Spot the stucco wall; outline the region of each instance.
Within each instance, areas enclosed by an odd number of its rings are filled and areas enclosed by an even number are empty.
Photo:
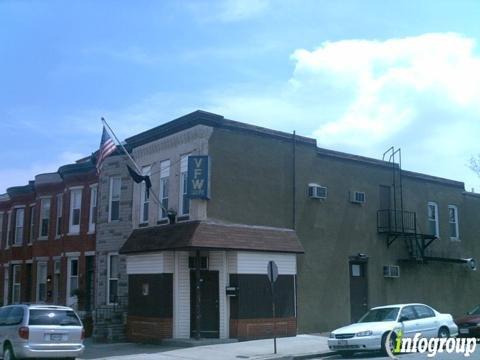
[[[368,254],[368,284],[369,306],[410,301],[424,302],[444,311],[459,315],[475,304],[480,285],[479,272],[473,272],[458,264],[438,263],[419,264],[399,263],[397,259],[406,258],[408,254],[403,240],[398,239],[387,249],[385,235],[377,233],[376,215],[379,208],[379,186],[392,184],[391,168],[366,161],[348,159],[317,150],[314,146],[298,142],[296,149],[296,230],[306,254],[298,256],[298,324],[300,332],[326,331],[350,322],[349,257],[361,253]],[[212,196],[207,209],[208,217],[232,222],[285,227],[293,227],[292,164],[292,143],[251,133],[215,128],[209,143],[209,154],[212,159]],[[464,194],[462,187],[446,182],[429,180],[416,176],[403,176],[404,209],[417,212],[418,231],[425,232],[427,221],[427,201],[436,201],[439,207],[440,237],[431,247],[430,255],[454,257],[472,257],[480,259],[480,250],[478,216],[480,208],[480,198]],[[448,204],[456,205],[459,211],[460,241],[451,241],[448,235]],[[307,186],[311,181],[328,187],[327,200],[314,200],[307,197]],[[383,264],[401,266],[401,277],[397,279],[383,278]],[[366,193],[366,203],[361,205],[349,202],[349,191],[362,191]]]

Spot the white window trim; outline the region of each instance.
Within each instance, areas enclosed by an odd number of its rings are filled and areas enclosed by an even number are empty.
[[[12,214],[12,210],[9,210],[7,213],[7,227],[6,242],[5,249],[8,249],[10,246],[11,227],[11,222],[12,218],[11,216]]]
[[[449,236],[451,241],[458,241],[460,240],[459,231],[458,209],[458,208],[456,205],[448,205],[449,212],[451,210],[449,209],[454,209],[455,213],[455,221],[456,233],[456,237],[453,237]],[[452,224],[450,221],[450,213],[449,215],[449,227],[451,223]],[[449,234],[450,232],[450,227],[449,229]]]
[[[184,191],[187,191],[184,187],[184,181],[182,177],[183,172],[188,178],[188,158],[190,155],[190,153],[182,155],[181,155],[180,159],[179,184],[179,205],[178,210],[179,208],[178,215],[179,217],[184,216],[189,216],[189,211],[188,213],[184,213],[183,204],[183,199]],[[186,164],[185,171],[182,171],[182,161],[185,157],[186,159]]]
[[[438,204],[435,202],[433,202],[429,201],[427,206],[434,206],[435,210],[435,221],[436,219],[435,229],[436,233],[434,235],[439,238],[440,237],[439,228],[439,217]],[[428,222],[430,223],[430,218],[428,218]],[[427,215],[428,217],[428,213],[427,211]],[[427,210],[428,212],[428,207]]]
[[[167,160],[161,161],[160,164],[160,169],[159,192],[159,212],[158,216],[159,220],[163,220],[168,218],[166,210],[165,213],[165,217],[162,217],[162,210],[163,200],[167,198],[167,204],[168,202],[170,193],[169,188],[170,183],[169,179],[170,175],[170,161],[168,158]],[[163,180],[167,180],[167,197],[165,198],[163,197],[164,187]],[[164,164],[164,166],[161,165]],[[168,209],[168,204],[167,207]]]
[[[71,296],[71,286],[70,282],[71,272],[71,262],[75,260],[77,260],[77,286],[79,286],[80,270],[80,268],[79,257],[73,256],[75,257],[67,257],[67,285],[66,287],[67,291],[66,296],[67,302],[67,306],[69,306],[73,304],[73,302],[74,296]]]
[[[20,208],[15,208],[15,230],[13,242],[12,246],[19,247],[19,246],[23,246],[24,241],[25,227],[25,207],[18,207]],[[17,223],[18,219],[18,213],[19,209],[23,211],[23,217],[21,227],[19,227]],[[19,228],[21,228],[21,237],[20,242],[17,243],[17,233]]]
[[[55,235],[55,239],[59,239],[62,235],[63,228],[62,230],[61,226],[63,225],[64,221],[63,211],[64,203],[63,193],[58,193],[56,196],[56,220]],[[62,218],[61,223],[59,221],[59,212]],[[61,199],[61,205],[59,208],[59,199]],[[60,225],[60,234],[58,231]]]
[[[118,284],[120,279],[119,277],[115,278],[111,278],[110,275],[110,268],[111,256],[119,256],[118,252],[111,252],[107,254],[107,287],[106,296],[107,294],[106,300],[106,304],[109,305],[115,305],[115,303],[110,302],[110,280],[112,280],[116,279],[117,281],[117,293],[118,291]],[[120,257],[118,257],[118,268],[120,265]]]
[[[38,261],[37,263],[37,267],[36,272],[37,270],[36,277],[36,301],[38,302],[42,302],[42,303],[46,301],[48,296],[47,295],[47,288],[48,280],[47,282],[48,276],[48,262],[46,261]],[[45,277],[44,281],[45,287],[45,295],[46,299],[44,300],[40,300],[39,296],[40,284],[40,270],[39,272],[40,265],[44,265],[45,267]]]
[[[48,239],[48,236],[50,232],[51,226],[51,204],[52,206],[51,196],[47,196],[49,197],[42,197],[40,203],[39,225],[39,231],[37,239],[40,240],[44,240]],[[43,213],[43,205],[42,207],[43,200],[49,200],[50,204],[49,206],[48,221],[48,229],[47,234],[48,235],[44,236],[41,235],[42,231],[42,223],[44,218],[42,217]]]
[[[81,187],[73,187],[69,188],[70,192],[70,196],[69,223],[69,230],[68,235],[78,235],[80,232],[80,228],[82,216],[81,215],[82,208],[83,186]],[[80,204],[78,210],[79,208],[79,223],[76,225],[73,224],[73,218],[74,204],[73,200],[74,198],[74,194],[79,191],[80,193]]]
[[[35,228],[35,223],[36,211],[35,212],[36,207],[35,204],[30,204],[29,207],[29,225],[28,223],[29,229],[29,234],[28,241],[27,245],[32,245],[33,241],[34,240],[35,240],[34,234]],[[33,212],[33,217],[32,214],[32,210]]]
[[[120,188],[121,186],[121,177],[119,176],[111,176],[110,179],[109,194],[108,213],[108,222],[117,222],[120,220],[118,219],[112,220],[111,216],[112,214],[112,203],[113,187],[113,183],[114,179],[120,179]],[[120,192],[120,197],[119,202],[121,198],[121,190]],[[119,206],[119,212],[120,210],[120,204]]]
[[[89,215],[89,221],[88,234],[92,234],[95,233],[96,229],[96,223],[93,222],[93,204],[95,203],[95,208],[98,210],[97,206],[98,202],[98,184],[94,184],[90,185],[90,194]],[[95,190],[95,202],[93,200],[93,196]]]
[[[145,201],[146,186],[145,182],[142,182],[138,185],[140,185],[140,199],[139,224],[148,224],[149,222],[150,208],[150,197]],[[142,174],[143,176],[152,174],[151,173],[151,165],[147,165],[142,167]],[[148,219],[144,220],[144,206],[147,202],[148,204],[148,211],[147,218]]]
[[[21,285],[21,267],[22,267],[21,263],[14,263],[16,264],[12,264],[12,295],[11,293],[12,299],[12,304],[17,304],[21,302],[21,296],[22,292]],[[16,285],[20,286],[19,287],[18,297],[17,301],[14,300],[15,288]],[[19,273],[20,271],[20,279],[16,279],[16,275],[15,277],[16,271],[14,270],[18,267],[20,268]]]
[[[4,211],[0,211],[0,249],[3,248],[3,227],[5,215],[4,217]]]

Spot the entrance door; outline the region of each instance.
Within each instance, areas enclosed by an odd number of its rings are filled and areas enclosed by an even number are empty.
[[[352,261],[352,259],[349,263],[350,271],[350,292],[351,314],[351,321],[354,322],[358,321],[361,316],[367,312],[368,308],[368,293],[367,270],[367,263],[364,261]]]
[[[200,288],[201,292],[200,311],[201,316],[200,323],[200,335],[204,338],[219,338],[219,280],[218,271],[214,271],[200,270]],[[191,320],[190,322],[191,336],[195,338],[196,332],[196,280],[195,271],[190,271],[190,306]]]

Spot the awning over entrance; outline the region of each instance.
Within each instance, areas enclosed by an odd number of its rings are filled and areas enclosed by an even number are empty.
[[[278,252],[291,253],[303,253],[304,251],[298,239],[295,231],[290,229],[246,225],[240,224],[227,224],[204,221],[188,221],[174,224],[135,229],[119,251],[124,254],[180,249],[211,249]]]

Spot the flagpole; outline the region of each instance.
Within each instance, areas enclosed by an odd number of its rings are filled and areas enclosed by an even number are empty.
[[[143,174],[142,170],[140,168],[134,160],[130,155],[126,149],[119,140],[113,131],[104,118],[105,117],[101,117],[102,122],[107,128],[111,134],[115,139],[124,152],[133,164],[138,172],[139,174]],[[164,213],[168,213],[168,210],[165,208],[160,200],[158,195],[150,188],[149,191],[154,195],[153,198],[156,203],[166,212]]]
[[[138,172],[140,173],[138,174],[142,174],[142,170],[140,168],[119,140],[104,118],[103,116],[101,119],[103,124],[106,126],[111,134],[116,140],[118,144],[123,150],[124,152],[133,164]]]

